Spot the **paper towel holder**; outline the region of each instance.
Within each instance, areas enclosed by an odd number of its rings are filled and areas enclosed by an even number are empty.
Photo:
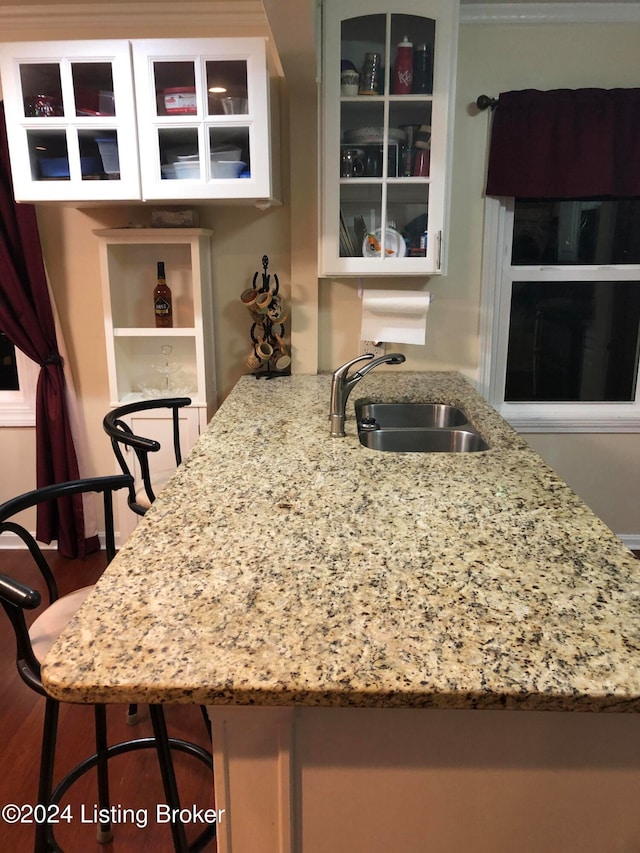
[[[360,299],[363,299],[364,295],[364,287],[361,282],[360,284],[359,282],[357,290],[357,294]],[[435,299],[435,298],[432,293],[431,295],[430,293],[430,305]]]

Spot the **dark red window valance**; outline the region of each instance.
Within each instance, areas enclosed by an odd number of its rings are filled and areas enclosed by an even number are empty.
[[[640,197],[640,89],[592,89],[563,89],[547,91],[527,90],[501,93],[493,115],[486,195],[535,198]]]

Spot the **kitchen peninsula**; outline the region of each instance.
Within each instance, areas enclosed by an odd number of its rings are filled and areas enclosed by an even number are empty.
[[[295,376],[262,382],[247,376],[238,383],[190,454],[97,585],[97,589],[48,655],[43,673],[46,688],[60,699],[79,702],[187,702],[208,704],[213,722],[216,802],[230,818],[219,826],[219,853],[372,851],[376,853],[513,853],[638,851],[640,841],[640,562],[458,374],[388,371],[370,373],[351,394],[345,439],[329,438],[329,376]],[[387,454],[361,447],[352,409],[356,399],[440,401],[461,407],[490,446],[479,453]]]

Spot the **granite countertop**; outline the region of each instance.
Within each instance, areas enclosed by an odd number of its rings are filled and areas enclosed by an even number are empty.
[[[491,446],[485,453],[388,454],[366,449],[359,444],[352,416],[344,439],[329,438],[328,411],[330,376],[296,376],[269,381],[243,377],[170,483],[98,583],[97,588],[44,661],[43,679],[50,694],[69,701],[162,701],[219,704],[640,711],[640,563],[570,489],[478,395],[466,380],[456,373],[412,373],[389,369],[372,372],[353,391],[347,409],[352,415],[356,399],[441,401],[460,405]]]

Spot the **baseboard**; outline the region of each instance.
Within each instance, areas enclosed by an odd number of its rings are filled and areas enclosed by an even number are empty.
[[[5,532],[0,538],[0,550],[13,550],[27,548],[24,543],[15,533]],[[38,543],[42,550],[57,550],[58,545],[57,540],[53,540],[50,544]],[[98,534],[101,550],[105,548],[105,539],[104,532],[99,531]],[[115,537],[116,548],[119,549],[122,544],[119,532],[116,532]],[[35,531],[30,531],[31,535],[35,537]]]
[[[618,534],[618,536],[627,547],[631,550],[640,551],[640,534]]]

